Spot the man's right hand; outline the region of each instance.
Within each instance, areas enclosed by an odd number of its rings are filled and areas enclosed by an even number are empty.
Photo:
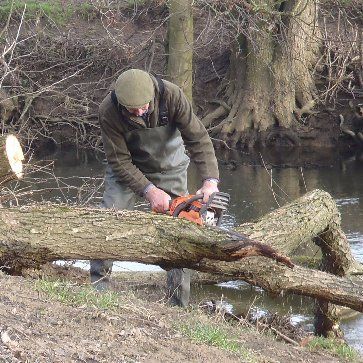
[[[155,186],[153,186],[145,193],[145,198],[150,202],[152,210],[156,212],[162,213],[166,213],[169,209],[169,206],[171,198],[167,193],[160,189]]]

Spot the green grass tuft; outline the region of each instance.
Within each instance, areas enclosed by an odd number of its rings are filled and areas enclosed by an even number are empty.
[[[0,6],[0,21],[5,21],[11,12],[13,16],[20,17],[25,8],[25,19],[37,19],[44,18],[50,20],[59,25],[65,24],[70,18],[76,14],[86,19],[93,18],[95,9],[90,3],[81,3],[76,5],[72,4],[63,5],[59,0],[38,1],[34,0],[4,0]]]
[[[237,336],[234,336],[228,333],[227,330],[220,326],[215,325],[211,323],[209,324],[198,323],[190,324],[184,324],[184,323],[177,326],[177,330],[181,332],[185,336],[198,343],[201,343],[217,347],[221,349],[235,353],[243,357],[246,361],[251,362],[255,362],[253,355],[250,351],[242,346]]]
[[[41,280],[37,280],[36,285],[37,290],[45,293],[53,299],[55,299],[65,304],[75,306],[81,306],[94,307],[102,309],[116,309],[119,305],[119,297],[117,293],[109,291],[102,293],[97,292],[90,286],[80,287],[71,283],[58,280],[57,281]]]
[[[340,342],[334,339],[330,338],[319,337],[315,337],[308,345],[309,349],[313,350],[316,349],[323,349],[328,351],[333,354],[338,356],[351,362],[353,362],[359,357],[358,353],[354,349],[343,342]]]

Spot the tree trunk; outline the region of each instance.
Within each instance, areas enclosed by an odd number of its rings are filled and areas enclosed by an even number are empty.
[[[160,265],[164,267],[189,267],[200,271],[211,272],[223,275],[228,279],[241,279],[275,293],[290,292],[324,299],[363,312],[363,283],[361,279],[344,278],[320,271],[297,266],[292,268],[264,257],[247,257],[235,262],[229,262],[245,256],[250,251],[240,238],[235,238],[234,234],[223,230],[201,227],[187,221],[156,214],[131,211],[116,212],[97,209],[75,208],[60,206],[37,205],[33,207],[12,208],[0,210],[0,232],[3,237],[0,243],[0,264],[16,270],[23,266],[29,266],[59,259],[107,259],[142,262]],[[269,214],[255,223],[243,225],[238,229],[250,237],[283,250],[286,242],[286,251],[293,253],[296,245],[303,244],[318,236],[322,236],[324,232],[340,228],[339,217],[334,201],[328,193],[316,190],[295,201]],[[349,253],[342,259],[346,271],[363,272],[360,266]],[[340,245],[344,245],[346,241],[342,234],[333,234],[338,239],[329,242],[326,248],[339,256]]]
[[[192,0],[171,0],[169,3],[170,16],[168,24],[168,74],[171,81],[181,87],[188,99],[192,102],[192,71],[193,49],[193,25],[192,4]]]
[[[111,259],[123,261],[135,261],[159,265],[166,268],[173,267],[192,267],[204,258],[228,261],[234,261],[249,256],[263,255],[274,259],[292,268],[293,265],[289,259],[281,255],[271,247],[252,240],[243,235],[215,228],[209,229],[179,218],[173,218],[165,215],[135,211],[127,211],[113,212],[102,209],[76,208],[52,205],[38,205],[29,207],[2,209],[0,215],[0,232],[5,233],[4,241],[0,241],[0,265],[13,273],[19,273],[22,268],[34,266],[60,259]]]
[[[316,59],[317,47],[317,29],[316,2],[309,0],[301,1],[293,0],[280,3],[260,1],[254,4],[264,10],[253,17],[254,23],[249,28],[248,34],[239,37],[231,54],[229,77],[230,82],[226,91],[227,103],[232,106],[228,116],[214,132],[223,140],[235,147],[238,143],[245,147],[252,147],[256,145],[280,145],[287,146],[299,144],[299,140],[295,131],[302,112],[308,113],[314,104],[315,90],[311,72],[312,65]]]
[[[6,125],[10,120],[16,111],[18,107],[17,101],[17,97],[10,97],[3,87],[1,87],[2,83],[1,79],[3,79],[4,78],[0,77],[0,118],[2,121],[3,125]]]

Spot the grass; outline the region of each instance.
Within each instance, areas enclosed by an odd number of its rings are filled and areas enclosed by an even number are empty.
[[[361,0],[323,0],[322,3],[322,5],[333,7],[339,6],[350,10],[355,9],[357,10],[355,11],[359,11],[359,6],[361,6]]]
[[[308,345],[309,349],[313,350],[316,349],[322,349],[326,350],[335,355],[339,357],[347,360],[350,362],[354,362],[359,356],[357,352],[352,348],[343,342],[339,342],[336,340],[329,338],[319,337],[315,337]]]
[[[65,304],[75,306],[81,306],[94,307],[102,309],[116,309],[119,305],[119,297],[117,293],[109,291],[103,293],[99,293],[89,286],[80,287],[70,283],[58,280],[57,281],[41,280],[37,280],[36,285],[37,290],[45,293],[53,299],[57,300]]]
[[[73,3],[72,1],[63,0],[4,0],[0,1],[0,22],[6,22],[10,14],[13,18],[20,19],[25,8],[24,19],[27,20],[32,20],[37,22],[41,19],[47,22],[61,26],[67,24],[73,17],[77,17],[87,21],[91,21],[97,18],[101,17],[100,9],[102,8],[104,13],[109,10],[118,11],[121,9],[127,9],[146,4],[147,0],[125,0],[121,3],[121,7],[112,2],[104,1],[104,3],[97,2],[95,6],[93,0],[86,0],[82,2]]]
[[[251,362],[255,362],[252,352],[242,346],[240,341],[237,336],[232,335],[225,329],[219,325],[215,325],[211,323],[204,323],[198,322],[190,324],[183,323],[177,326],[177,330],[181,332],[185,336],[189,338],[193,341],[197,343],[201,343],[213,346],[230,352],[235,353],[243,357],[246,361]]]
[[[73,4],[67,4],[67,6],[63,6],[60,0],[36,1],[38,0],[4,0],[0,6],[0,20],[5,21],[11,13],[19,17],[25,9],[25,19],[33,19],[46,18],[50,19],[59,25],[65,24],[75,13],[85,18],[89,18],[91,14],[93,14],[95,10],[93,6],[86,2],[75,5]]]

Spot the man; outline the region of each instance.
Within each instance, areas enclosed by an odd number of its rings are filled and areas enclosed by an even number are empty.
[[[103,196],[103,207],[119,209],[134,209],[135,195],[140,195],[149,201],[153,211],[164,213],[169,209],[169,202],[173,197],[188,194],[187,185],[187,170],[189,159],[185,152],[185,145],[198,169],[203,184],[197,193],[204,195],[203,200],[207,201],[210,195],[218,190],[219,172],[213,146],[205,128],[194,114],[190,103],[180,88],[172,83],[155,77],[144,71],[137,69],[131,69],[122,73],[116,81],[115,88],[103,101],[100,106],[99,118],[104,146],[108,164],[105,179],[105,190]],[[185,269],[174,269],[168,272],[168,288],[171,305],[187,306],[189,300],[190,280],[190,272]],[[109,274],[111,273],[112,261],[106,260],[92,260],[90,269],[91,280],[99,291],[107,287]]]

